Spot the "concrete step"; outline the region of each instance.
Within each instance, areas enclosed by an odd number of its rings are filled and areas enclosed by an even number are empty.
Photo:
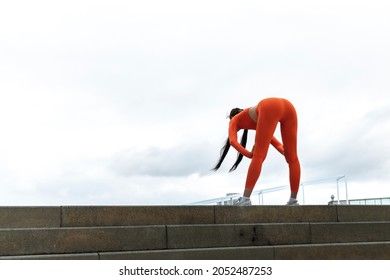
[[[167,226],[167,248],[171,249],[190,248],[201,248],[247,246],[284,245],[291,244],[311,244],[328,243],[361,242],[390,241],[390,222],[370,222],[342,223],[277,223],[255,224],[208,225],[187,225]]]
[[[350,222],[373,221],[390,221],[390,206],[322,206],[314,205],[293,207],[279,206],[251,206],[247,207],[227,206],[69,206],[47,207],[0,207],[0,228],[30,228],[83,227],[116,226],[162,225],[200,224],[222,224],[245,223],[270,223],[319,222]]]
[[[334,243],[365,242],[373,242],[390,241],[390,222],[353,222],[344,223],[331,223],[274,223],[252,224],[221,224],[199,225],[167,225],[100,227],[50,228],[12,229],[0,229],[0,255],[5,256],[20,255],[78,253],[125,251],[175,249],[257,246]]]
[[[0,207],[0,228],[18,228],[41,227],[61,227],[61,207]]]
[[[138,250],[161,249],[166,249],[166,226],[139,226],[137,227],[111,227],[89,228],[51,228],[43,229],[39,228],[23,229],[0,229],[0,255],[18,255],[41,254],[83,253],[107,251]]]
[[[0,258],[9,259],[111,259],[115,258],[140,259],[302,259],[389,259],[390,225],[390,206],[299,206],[295,207],[277,206],[253,206],[247,207],[225,206],[59,206],[57,207],[0,207]]]
[[[362,242],[358,243],[353,243],[298,245],[255,246],[235,247],[210,248],[188,249],[173,249],[159,250],[137,251],[105,252],[70,254],[25,255],[0,257],[0,260],[232,260],[236,259],[257,260],[339,260],[386,260],[390,259],[390,242]]]
[[[186,249],[166,250],[145,251],[123,252],[105,252],[99,254],[99,259],[104,260],[165,260],[169,259],[194,260],[232,260],[236,259],[259,260],[329,260],[349,259],[380,260],[386,260],[390,259],[390,242],[362,242],[360,243],[320,244],[288,245],[264,246],[230,247],[193,249],[185,250]]]

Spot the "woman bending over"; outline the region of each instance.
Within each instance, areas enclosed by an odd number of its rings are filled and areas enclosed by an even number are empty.
[[[237,160],[230,171],[235,170],[244,156],[251,159],[247,174],[244,192],[242,197],[234,201],[234,205],[251,205],[250,197],[254,187],[260,175],[263,163],[266,157],[268,150],[270,144],[274,146],[280,153],[284,155],[289,167],[289,176],[291,195],[287,205],[299,205],[296,199],[300,182],[300,164],[297,153],[297,128],[298,124],[296,111],[294,107],[288,100],[281,98],[266,98],[259,102],[258,105],[245,109],[234,108],[230,113],[229,131],[228,132],[229,137],[221,151],[220,159],[213,169],[215,171],[219,169],[231,145],[239,152]],[[255,137],[254,146],[251,152],[246,149],[247,133],[249,129],[256,131]],[[282,142],[281,144],[273,135],[278,123],[280,123]],[[237,132],[242,129],[245,129],[240,144],[237,139]]]

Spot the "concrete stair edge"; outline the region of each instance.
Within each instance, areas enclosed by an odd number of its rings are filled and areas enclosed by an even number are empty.
[[[177,224],[217,224],[283,222],[337,222],[360,221],[390,221],[390,205],[384,206],[372,206],[350,205],[346,206],[307,205],[298,207],[276,206],[251,206],[247,207],[225,206],[62,206],[16,207],[0,207],[0,228],[63,227],[123,226],[130,225],[154,225]]]
[[[64,254],[23,255],[9,256],[1,256],[0,260],[165,260],[209,260],[228,259],[279,260],[342,260],[386,260],[390,259],[390,241],[384,242],[357,242],[333,244],[334,243],[318,244],[284,245],[266,246],[221,247],[215,248],[179,249],[171,249],[140,251],[96,252],[92,253]]]
[[[347,223],[287,223],[243,224],[177,225],[130,226],[110,227],[79,228],[17,229],[0,229],[0,255],[45,254],[93,252],[99,251],[173,249],[209,248],[220,247],[258,246],[300,244],[343,243],[348,242],[368,242],[390,241],[390,222],[349,222]]]

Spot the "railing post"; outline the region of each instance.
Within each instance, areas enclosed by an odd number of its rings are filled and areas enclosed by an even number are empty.
[[[258,194],[259,200],[259,205],[264,205],[263,197],[263,193],[261,190]]]
[[[337,204],[340,205],[339,189],[339,178],[336,179],[337,193]]]
[[[346,202],[349,206],[348,192],[347,182],[347,178],[348,177],[344,176],[345,183],[346,197]]]

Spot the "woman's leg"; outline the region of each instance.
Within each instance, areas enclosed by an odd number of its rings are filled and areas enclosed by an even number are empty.
[[[249,198],[257,181],[261,173],[263,163],[267,155],[270,143],[274,133],[279,120],[278,116],[277,116],[274,111],[271,115],[269,112],[269,108],[260,108],[258,115],[258,119],[257,123],[255,140],[253,152],[253,156],[248,170],[245,186],[244,196]]]
[[[281,122],[281,134],[284,147],[284,154],[287,162],[289,166],[289,175],[291,194],[291,198],[296,198],[298,192],[300,181],[300,177],[301,173],[300,164],[297,152],[297,133],[298,123],[296,113],[294,108],[290,103],[288,109],[289,113]]]

